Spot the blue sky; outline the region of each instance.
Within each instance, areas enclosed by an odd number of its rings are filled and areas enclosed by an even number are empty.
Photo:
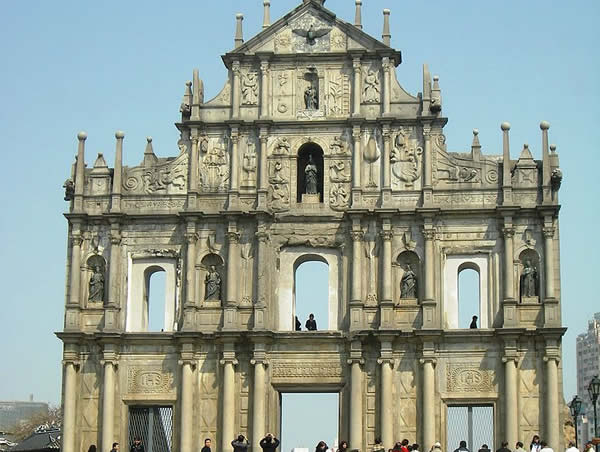
[[[124,149],[126,165],[141,162],[147,135],[152,135],[155,152],[162,156],[177,155],[177,132],[173,124],[177,120],[185,81],[191,79],[193,67],[198,67],[209,99],[221,89],[227,74],[219,57],[233,47],[234,13],[244,12],[244,36],[248,39],[262,29],[262,0],[171,2],[153,0],[133,2],[30,1],[4,3],[0,17],[0,129],[4,190],[0,193],[4,213],[0,218],[0,232],[5,239],[0,262],[3,326],[0,333],[3,363],[0,373],[0,399],[25,399],[33,392],[37,400],[59,402],[61,344],[52,334],[61,328],[64,302],[66,231],[62,184],[69,175],[79,129],[88,131],[86,162],[91,166],[97,152],[103,152],[110,166],[114,161],[114,131],[121,128],[126,134]],[[448,126],[444,129],[450,151],[469,150],[473,128],[478,128],[484,153],[501,153],[501,121],[511,122],[511,154],[515,159],[526,142],[536,158],[540,158],[540,120],[550,121],[550,142],[557,144],[564,176],[561,194],[562,322],[570,328],[564,339],[565,396],[569,400],[575,391],[575,338],[599,307],[596,285],[600,251],[596,236],[600,187],[598,180],[600,128],[596,125],[600,98],[598,46],[600,5],[596,0],[569,2],[527,1],[479,2],[363,0],[363,29],[378,38],[382,31],[382,8],[391,7],[392,44],[403,52],[403,63],[397,70],[399,82],[412,94],[422,90],[421,65],[427,61],[433,74],[439,74]],[[347,21],[354,21],[354,0],[328,0],[325,5]],[[272,0],[272,21],[297,5],[300,0]]]

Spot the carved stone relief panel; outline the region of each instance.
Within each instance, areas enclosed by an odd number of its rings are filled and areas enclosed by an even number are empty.
[[[98,431],[99,427],[98,421],[100,389],[101,383],[102,367],[94,355],[88,355],[83,362],[81,370],[81,383],[80,402],[82,406],[82,420],[81,427],[83,435],[92,434]]]
[[[412,357],[406,357],[396,361],[395,370],[395,393],[394,400],[398,400],[395,411],[398,415],[396,419],[396,430],[407,434],[408,437],[415,437],[416,431],[416,425],[418,424],[417,415],[417,368],[416,364],[418,361]]]
[[[326,91],[327,108],[326,112],[327,116],[334,117],[347,116],[350,112],[350,79],[349,75],[337,70],[329,70],[326,80]]]
[[[320,118],[324,118],[325,114],[324,104],[327,97],[325,90],[325,75],[323,70],[315,66],[299,67],[296,72],[296,84],[295,88],[296,92],[295,98],[296,106],[296,118],[299,119],[311,120]]]
[[[392,178],[392,188],[398,190],[406,189],[413,190],[421,190],[423,154],[423,148],[419,142],[416,132],[413,128],[400,128],[393,141],[393,145],[390,158]]]
[[[199,415],[200,437],[203,438],[208,437],[215,438],[217,429],[218,397],[219,385],[217,377],[217,372],[216,359],[207,358],[206,360],[200,362],[198,375],[199,381],[199,391],[198,395],[199,401]]]
[[[347,38],[346,34],[337,28],[333,28],[329,34],[330,38],[330,48],[332,52],[342,52],[346,50],[347,46]]]
[[[157,365],[153,366],[149,365],[132,365],[128,368],[127,375],[127,394],[171,394],[175,392],[173,372],[169,370],[165,370],[163,366]]]
[[[491,392],[494,390],[493,377],[493,373],[491,370],[481,369],[481,365],[478,361],[473,363],[448,363],[446,368],[447,372],[446,379],[446,388],[448,392],[461,392],[465,393],[472,392]]]
[[[376,435],[377,419],[377,408],[379,405],[377,398],[378,380],[377,364],[376,357],[372,357],[365,360],[366,388],[366,418],[365,427],[368,444],[373,444]]]
[[[274,211],[283,211],[289,209],[290,201],[290,190],[289,183],[290,179],[289,172],[289,167],[284,160],[278,159],[269,161],[269,180],[268,203],[270,208]]]
[[[322,382],[329,380],[339,381],[343,376],[343,370],[340,361],[328,360],[323,360],[319,359],[318,361],[309,362],[305,361],[292,362],[284,360],[273,360],[271,370],[272,381],[275,383],[292,382],[290,381],[301,383],[305,380],[309,380],[315,378]]]
[[[241,75],[241,91],[242,105],[247,105],[252,106],[257,105],[258,101],[259,78],[257,73],[251,70]]]
[[[280,70],[275,70],[271,71],[272,77],[271,84],[273,92],[272,103],[273,101],[272,107],[273,115],[277,117],[293,117],[294,113],[294,88],[295,84],[294,77],[294,71],[285,69]]]
[[[381,94],[381,85],[379,69],[375,67],[366,67],[363,72],[363,83],[362,102],[367,104],[378,103],[380,102]]]
[[[309,12],[290,21],[290,26],[292,33],[292,43],[293,51],[299,53],[307,53],[326,52],[330,51],[330,34],[332,30],[332,25],[321,18],[315,16]]]
[[[529,434],[526,437],[532,436],[538,432],[540,428],[540,386],[541,382],[536,375],[542,370],[537,368],[535,356],[532,352],[526,353],[521,362],[518,372],[519,377],[520,405],[519,423],[524,434]]]
[[[211,137],[206,144],[204,153],[202,146],[200,150],[200,187],[203,192],[223,192],[227,191],[230,174],[230,169],[229,140],[224,137]]]
[[[350,202],[350,189],[351,174],[350,161],[346,159],[341,159],[337,160],[332,160],[329,166],[330,189],[329,190],[329,206],[335,210],[343,210],[347,208]]]
[[[256,150],[257,146],[256,141],[256,137],[252,136],[248,136],[246,139],[246,149],[243,155],[242,162],[242,172],[241,189],[251,189],[256,187],[257,161],[257,154]]]
[[[188,154],[181,154],[175,160],[160,160],[156,166],[150,167],[141,167],[125,168],[125,175],[123,179],[123,194],[187,194]]]
[[[289,28],[284,28],[281,32],[277,34],[274,41],[274,45],[275,53],[292,53],[292,30]]]

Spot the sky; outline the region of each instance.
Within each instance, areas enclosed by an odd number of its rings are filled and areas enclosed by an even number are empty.
[[[110,166],[114,162],[115,130],[125,130],[124,159],[128,165],[140,163],[148,135],[153,137],[154,151],[160,156],[176,156],[178,135],[173,123],[179,119],[179,108],[186,81],[191,79],[193,68],[199,68],[208,100],[219,92],[227,74],[219,56],[232,49],[236,12],[244,13],[244,35],[247,40],[262,29],[262,0],[178,1],[85,2],[33,0],[28,2],[4,2],[0,19],[0,131],[4,189],[0,193],[4,213],[0,217],[0,232],[5,239],[0,266],[2,301],[0,400],[25,400],[33,393],[36,400],[59,403],[61,343],[52,333],[61,329],[64,309],[65,265],[67,230],[62,184],[69,175],[80,129],[88,132],[86,161],[91,166],[98,152],[103,152]],[[501,154],[502,139],[499,123],[510,121],[511,156],[516,159],[526,142],[536,158],[541,158],[540,120],[550,121],[550,143],[556,143],[564,176],[560,199],[562,302],[563,324],[569,328],[563,340],[564,397],[569,401],[575,392],[575,336],[587,328],[587,320],[600,309],[596,286],[600,251],[595,231],[600,223],[598,178],[600,129],[596,123],[600,106],[599,59],[598,55],[600,3],[596,0],[564,2],[506,0],[502,2],[363,0],[363,30],[380,38],[383,8],[391,8],[392,45],[402,51],[404,61],[397,69],[399,82],[413,95],[422,90],[422,63],[428,63],[432,73],[440,76],[444,115],[450,119],[445,129],[449,151],[469,151],[474,127],[478,129],[484,154]],[[325,5],[345,21],[354,21],[354,0],[328,0]],[[273,22],[298,4],[299,0],[272,0],[271,15]]]

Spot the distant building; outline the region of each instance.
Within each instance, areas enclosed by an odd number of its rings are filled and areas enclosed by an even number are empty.
[[[44,402],[35,402],[32,400],[28,401],[0,401],[0,432],[10,432],[16,424],[38,413],[48,413],[48,404]]]
[[[596,375],[600,375],[600,312],[594,314],[593,320],[588,321],[588,332],[578,335],[576,343],[577,359],[577,394],[581,397],[584,402],[582,409],[582,419],[578,425],[578,432],[581,444],[589,440],[593,437],[594,421],[593,407],[587,390],[590,380]]]

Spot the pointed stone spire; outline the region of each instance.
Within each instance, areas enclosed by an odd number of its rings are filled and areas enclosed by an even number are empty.
[[[76,160],[75,181],[75,192],[74,190],[75,197],[74,210],[79,211],[83,209],[83,199],[85,171],[85,141],[87,138],[87,132],[82,131],[77,134],[78,142],[78,151]]]
[[[108,169],[108,166],[105,159],[104,158],[103,153],[98,153],[97,158],[95,161],[92,172],[93,171],[98,170]]]
[[[473,161],[479,161],[481,156],[481,146],[480,141],[478,136],[479,132],[478,129],[473,129],[473,138],[471,150],[472,157]]]
[[[431,112],[435,113],[439,113],[442,109],[442,105],[441,90],[439,84],[439,76],[435,75],[433,77],[433,86],[431,94],[431,104],[430,108]]]
[[[243,19],[243,14],[237,12],[236,17],[236,31],[234,41],[234,47],[236,48],[243,44],[244,40],[243,39],[243,29],[242,25]]]
[[[111,213],[119,213],[121,209],[121,195],[122,173],[122,164],[123,140],[125,135],[123,131],[118,130],[115,134],[116,142],[116,148],[112,189],[112,196]]]
[[[199,77],[199,73],[198,69],[193,69],[193,81],[192,90],[193,88],[191,118],[193,120],[200,120],[200,104],[202,104],[204,95],[203,92],[203,83]]]
[[[263,24],[262,28],[264,29],[270,26],[270,0],[264,0],[263,3],[264,9],[263,20]]]
[[[542,157],[543,155],[542,164],[542,181],[543,203],[547,203],[551,201],[551,194],[550,190],[551,182],[551,170],[550,157],[548,143],[548,130],[550,126],[549,122],[543,120],[540,124],[540,128],[542,131]]]
[[[423,64],[423,94],[422,92],[423,110],[422,115],[428,115],[430,110],[431,98],[431,77],[429,69],[427,64]]]
[[[510,158],[509,137],[510,124],[507,122],[503,122],[501,125],[501,129],[503,132],[503,179],[502,183],[503,199],[503,204],[508,205],[512,203],[512,178]]]
[[[354,26],[362,30],[362,14],[361,12],[362,0],[355,0],[355,7],[356,5],[355,14],[355,21]]]
[[[388,46],[391,46],[391,42],[390,23],[389,24],[390,10],[388,9],[384,9],[383,12],[384,20],[382,38],[383,43]]]
[[[147,144],[145,149],[144,154],[143,166],[152,166],[156,164],[158,160],[158,159],[154,153],[152,143],[152,137],[148,135],[147,140]]]

